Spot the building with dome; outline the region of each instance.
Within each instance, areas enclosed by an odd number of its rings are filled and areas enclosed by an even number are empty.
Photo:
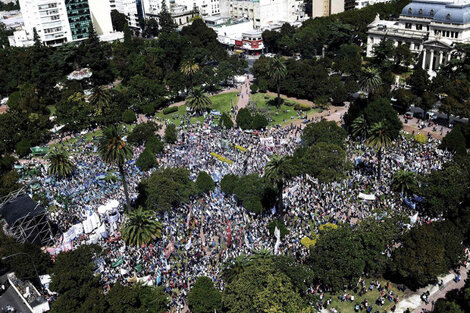
[[[442,65],[446,64],[452,57],[452,53],[456,43],[470,43],[470,2],[442,0],[415,0],[404,7],[397,21],[388,21],[377,19],[368,26],[367,53],[368,58],[373,56],[373,47],[379,43],[385,38],[394,42],[395,46],[403,44],[408,45],[411,51],[415,53],[418,60],[417,64],[427,71],[432,77],[436,75],[436,70]]]

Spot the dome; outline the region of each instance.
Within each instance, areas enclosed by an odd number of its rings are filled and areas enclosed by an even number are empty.
[[[433,19],[434,22],[450,23],[457,24],[465,24],[470,23],[470,3],[465,4],[456,4],[448,5],[443,9],[436,14]]]
[[[422,0],[417,0],[419,1],[414,1],[404,7],[401,13],[402,17],[403,16],[432,19],[439,11],[445,8],[447,4],[453,3],[453,1],[444,1]]]

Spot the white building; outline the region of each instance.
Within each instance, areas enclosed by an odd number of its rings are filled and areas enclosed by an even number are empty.
[[[437,68],[450,61],[456,43],[470,43],[470,3],[463,3],[459,1],[445,0],[416,0],[404,7],[398,21],[384,21],[377,19],[369,25],[367,45],[367,56],[373,57],[373,47],[385,38],[393,41],[395,46],[401,44],[405,44],[409,46],[410,50],[416,54],[419,66],[428,71],[431,76],[435,76]]]
[[[119,12],[127,16],[129,26],[134,28],[138,28],[139,26],[139,22],[138,24],[139,18],[138,13],[137,4],[136,0],[113,0],[113,3],[110,5]]]
[[[357,9],[361,9],[367,6],[372,5],[379,3],[384,3],[392,1],[390,0],[357,0],[355,3],[355,8]]]
[[[253,27],[258,28],[281,21],[290,23],[303,20],[305,16],[304,8],[302,0],[232,0],[220,0],[220,13],[222,16],[226,16],[234,18],[245,18],[253,21]]]
[[[58,46],[64,43],[83,40],[88,37],[88,31],[89,23],[92,22],[95,30],[102,40],[113,40],[122,38],[124,34],[114,32],[113,30],[110,13],[111,11],[109,0],[76,0],[72,1],[60,0],[21,0],[19,1],[24,23],[24,28],[15,32],[9,39],[10,46],[20,46],[18,47],[31,46],[34,42],[34,30],[35,28],[41,42],[48,46]]]
[[[330,16],[330,15],[339,13],[344,12],[345,6],[345,1],[343,0],[313,0],[312,3],[312,16],[313,18],[317,17]]]
[[[198,14],[204,17],[216,15],[220,14],[220,0],[174,0],[170,3],[168,0],[166,0],[166,4],[169,11],[180,11],[179,7],[184,6],[186,11],[191,11],[195,9],[200,13]],[[162,0],[142,0],[142,5],[144,16],[152,17],[159,14],[162,8],[161,9]]]

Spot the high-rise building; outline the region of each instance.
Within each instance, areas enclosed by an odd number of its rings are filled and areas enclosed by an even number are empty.
[[[345,8],[345,0],[313,0],[312,3],[312,16],[313,18],[317,17],[330,16],[330,15],[339,13],[344,12]]]
[[[91,21],[90,10],[88,0],[65,0],[65,2],[72,38],[72,40],[78,40],[83,39],[88,37],[88,29]]]
[[[122,33],[114,33],[110,16],[111,8],[109,0],[20,0],[19,2],[24,22],[24,29],[16,31],[9,39],[10,45],[15,46],[29,46],[33,44],[34,30],[36,30],[40,40],[44,44],[48,46],[58,46],[64,43],[69,42],[82,40],[88,38],[88,29],[91,21],[95,30],[102,40],[113,40],[122,38]]]
[[[72,37],[66,6],[64,0],[20,0],[19,2],[25,26],[25,33],[27,36],[28,41],[32,41],[34,32],[35,29],[41,41],[45,44],[51,46],[56,46],[66,42],[72,41]]]

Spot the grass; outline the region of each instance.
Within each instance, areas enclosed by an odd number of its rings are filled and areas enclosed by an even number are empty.
[[[232,105],[236,105],[238,103],[238,99],[237,92],[229,92],[209,97],[212,102],[211,110],[219,111],[221,113],[230,112]],[[178,111],[169,114],[165,114],[161,111],[154,115],[161,121],[169,120],[169,121],[173,122],[176,126],[180,126],[183,117],[187,116],[186,105],[185,104],[178,106]],[[203,122],[204,119],[202,115],[198,117],[190,117],[190,123]]]
[[[350,290],[346,291],[351,295],[355,296],[354,302],[346,301],[342,303],[338,297],[340,293],[334,295],[326,293],[324,299],[332,298],[332,301],[328,309],[333,308],[337,309],[339,313],[354,313],[354,307],[356,303],[360,303],[366,299],[367,299],[368,303],[373,305],[373,309],[372,312],[376,312],[378,309],[381,313],[386,310],[388,313],[393,306],[395,302],[391,302],[386,298],[384,306],[379,306],[375,303],[377,299],[380,295],[380,292],[375,288],[372,292],[368,289],[367,293],[361,297],[357,294]],[[399,300],[403,298],[403,292],[398,291],[395,285],[390,284],[391,288],[395,294],[399,296]],[[383,287],[388,281],[380,279],[379,280]],[[371,279],[367,279],[366,283],[367,289],[370,285]]]
[[[290,124],[294,120],[299,119],[299,116],[297,114],[298,111],[294,110],[294,105],[299,103],[293,101],[284,99],[284,101],[279,111],[278,111],[276,106],[269,104],[270,101],[275,99],[276,97],[269,95],[266,93],[256,93],[251,96],[250,100],[251,104],[255,105],[257,108],[267,112],[270,118],[270,125],[281,125]],[[312,108],[311,110],[304,112],[300,112],[303,117],[306,113],[309,115],[316,113],[318,110]]]

